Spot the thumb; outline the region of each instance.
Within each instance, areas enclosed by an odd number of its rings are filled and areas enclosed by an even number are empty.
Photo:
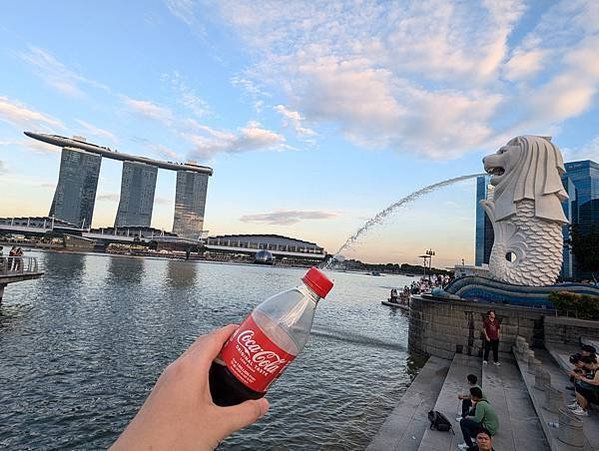
[[[249,400],[235,406],[227,407],[223,408],[223,416],[227,419],[224,423],[226,436],[236,431],[252,424],[264,415],[269,410],[269,402],[264,398],[256,400]]]

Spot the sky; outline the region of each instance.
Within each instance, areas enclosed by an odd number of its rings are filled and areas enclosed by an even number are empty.
[[[170,0],[81,2],[62,0],[50,2],[25,0],[0,4],[0,217],[48,214],[58,176],[61,149],[24,137],[23,130],[86,137],[88,141],[122,151],[172,161],[195,161],[215,169],[208,186],[205,226],[210,235],[238,233],[275,233],[315,242],[334,253],[368,218],[412,192],[445,179],[482,172],[481,159],[517,135],[529,134],[551,136],[568,161],[599,158],[599,1],[561,1],[366,1]],[[436,250],[435,265],[449,265],[474,259],[475,181],[469,180],[432,193],[401,209],[370,231],[345,256],[371,262],[416,262],[427,247]],[[103,158],[93,226],[113,225],[118,204],[122,163]],[[173,226],[175,173],[163,170],[159,171],[152,226],[168,230]]]

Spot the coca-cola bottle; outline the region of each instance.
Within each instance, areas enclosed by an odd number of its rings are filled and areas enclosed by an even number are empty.
[[[249,399],[257,399],[264,396],[270,385],[302,350],[308,340],[318,301],[326,296],[334,285],[317,267],[311,267],[302,279],[304,284],[270,297],[255,308],[224,345],[217,359],[212,363],[209,380],[212,397],[215,404],[222,406],[235,405]]]

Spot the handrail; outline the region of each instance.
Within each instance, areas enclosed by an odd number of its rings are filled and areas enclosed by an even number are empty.
[[[37,258],[35,257],[26,257],[4,256],[0,256],[0,276],[9,275],[30,274],[39,272]]]

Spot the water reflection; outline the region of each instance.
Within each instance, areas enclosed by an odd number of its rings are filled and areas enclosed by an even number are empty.
[[[144,259],[135,257],[123,257],[111,256],[107,274],[109,283],[118,284],[138,284],[141,282],[144,272]]]
[[[41,280],[49,284],[53,283],[54,279],[61,279],[68,278],[76,283],[81,281],[86,271],[86,255],[77,253],[68,253],[44,252],[39,256],[45,276]]]
[[[170,287],[177,288],[190,288],[196,283],[197,263],[185,261],[169,260],[167,263],[167,271],[166,280]]]

